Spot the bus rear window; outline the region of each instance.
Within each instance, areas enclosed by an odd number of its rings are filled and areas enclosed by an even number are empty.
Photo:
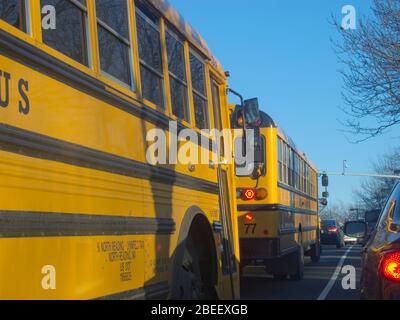
[[[0,19],[17,28],[27,33],[26,12],[26,5],[25,0],[2,0],[0,3]]]

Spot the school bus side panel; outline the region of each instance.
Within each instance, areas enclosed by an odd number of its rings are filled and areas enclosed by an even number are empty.
[[[146,157],[146,132],[157,127],[155,123],[141,117],[143,105],[132,100],[126,100],[132,105],[132,113],[125,109],[121,109],[118,103],[112,105],[99,98],[81,91],[68,85],[68,78],[62,78],[63,82],[46,75],[45,69],[34,69],[1,54],[0,59],[0,71],[9,73],[9,103],[0,110],[1,147],[6,151],[0,151],[0,185],[3,237],[0,241],[2,256],[0,270],[7,276],[0,286],[0,295],[4,298],[28,298],[81,299],[102,297],[169,281],[171,258],[174,253],[180,223],[189,207],[197,206],[203,210],[211,224],[219,219],[217,173],[206,165],[191,173],[187,165],[165,166],[163,173],[175,172],[197,179],[187,185],[186,180],[164,177],[156,170],[149,170]],[[108,217],[117,224],[132,218],[133,225],[137,219],[145,225],[143,230],[137,230],[138,235],[120,235],[121,230],[108,229],[108,222],[101,222],[91,230],[66,236],[57,223],[61,220],[76,226],[82,221],[93,226],[93,220],[88,222],[86,218],[103,220],[99,217]],[[46,227],[46,213],[51,220],[54,213],[58,214],[59,221],[47,229],[30,236],[35,231],[27,227],[33,217],[40,228]],[[51,278],[43,288],[42,281],[50,270],[46,266],[55,267],[56,289],[52,289]],[[9,229],[14,227],[26,226],[26,234],[22,230],[17,237]],[[29,219],[25,221],[19,213],[28,215]],[[0,80],[4,86],[4,75]],[[21,82],[29,84],[21,87]],[[45,236],[50,231],[52,236]],[[160,229],[159,224],[166,226]]]

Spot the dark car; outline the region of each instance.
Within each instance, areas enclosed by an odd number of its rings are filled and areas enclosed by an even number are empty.
[[[336,248],[341,248],[345,246],[344,239],[344,234],[339,224],[336,220],[323,220],[321,223],[321,243],[325,245],[335,245],[338,247]]]
[[[400,184],[396,184],[382,212],[375,228],[369,236],[369,239],[363,250],[362,263],[361,288],[362,299],[393,299],[400,300]],[[354,236],[358,238],[363,238],[368,237],[368,227],[367,222],[348,222],[345,226],[345,233],[350,236]]]

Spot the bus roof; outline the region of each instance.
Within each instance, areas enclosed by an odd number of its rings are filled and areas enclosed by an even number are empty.
[[[205,41],[202,37],[182,16],[170,3],[168,0],[146,0],[155,8],[167,19],[169,23],[173,25],[185,38],[210,60],[210,62],[214,67],[219,72],[224,76],[224,70],[221,63],[213,56]]]
[[[307,158],[306,154],[297,147],[295,143],[291,138],[291,137],[286,134],[282,128],[278,125],[276,123],[268,114],[262,111],[261,112],[262,123],[261,127],[266,128],[277,128],[278,134],[289,146],[315,170],[317,171],[317,169],[315,165]]]
[[[278,134],[288,145],[294,149],[296,153],[308,163],[314,170],[318,172],[316,165],[305,155],[307,154],[300,149],[299,149],[295,143],[291,138],[291,137],[286,134],[282,128],[278,127]]]

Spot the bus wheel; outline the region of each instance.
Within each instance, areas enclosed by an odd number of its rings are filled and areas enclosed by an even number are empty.
[[[300,232],[299,250],[293,254],[293,258],[294,266],[295,273],[291,274],[290,275],[290,279],[296,281],[302,280],[304,276],[304,249],[302,241],[302,235]]]
[[[204,287],[201,274],[200,262],[199,255],[199,251],[196,247],[196,244],[190,234],[186,241],[186,245],[182,261],[179,272],[179,277],[176,285],[178,288],[177,292],[178,296],[172,299],[189,300],[201,300],[205,296],[203,291]]]
[[[239,270],[240,276],[243,276],[244,274],[244,270],[247,266],[249,264],[245,261],[241,261],[239,264]]]
[[[317,244],[312,245],[311,253],[310,256],[313,263],[316,263],[320,261],[321,253],[321,247],[319,242],[315,243]]]
[[[182,244],[183,245],[179,260],[176,263],[172,285],[171,300],[217,300],[218,296],[213,283],[214,283],[212,276],[213,270],[212,266],[214,261],[210,252],[211,239],[207,241],[206,233],[199,223],[192,226],[186,239]]]
[[[283,281],[287,279],[287,275],[285,274],[273,274],[273,279],[276,281]]]

